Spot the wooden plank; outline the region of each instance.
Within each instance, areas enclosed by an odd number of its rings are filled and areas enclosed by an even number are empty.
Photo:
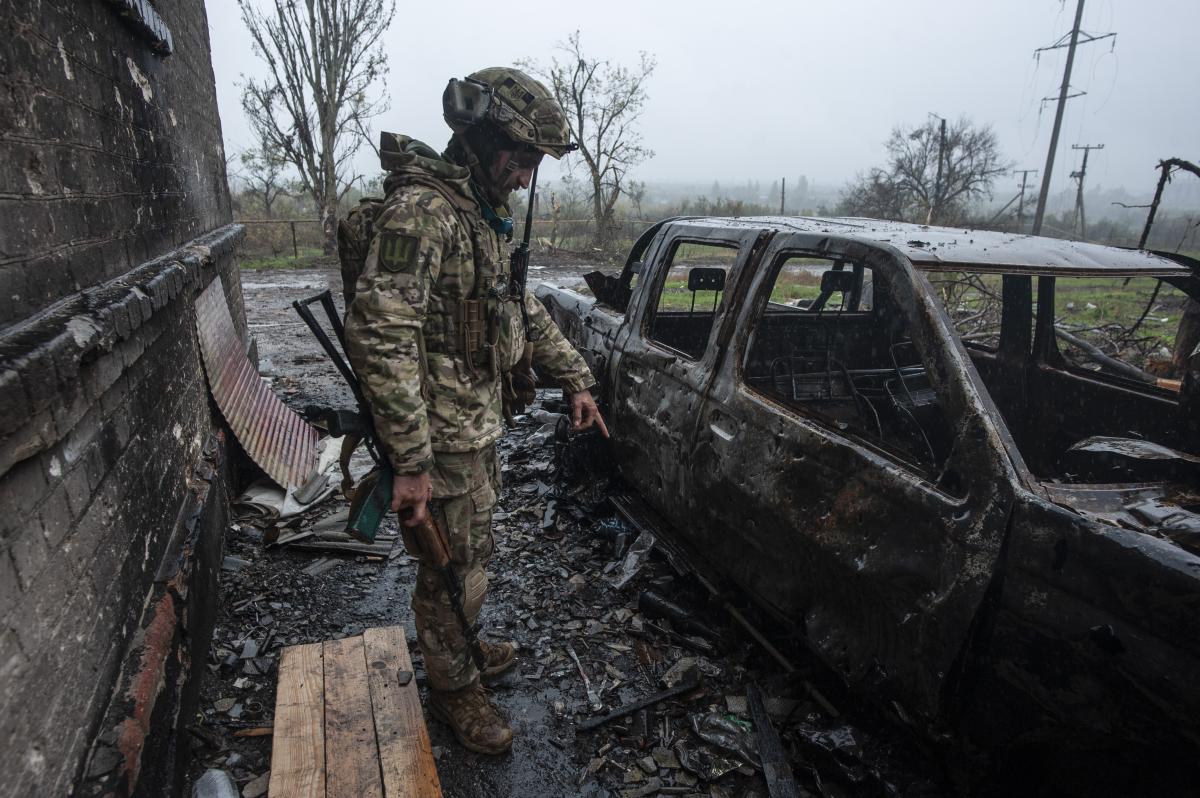
[[[442,792],[430,741],[423,715],[416,681],[412,678],[404,687],[398,684],[399,671],[413,671],[403,627],[387,627],[366,629],[363,635],[365,646],[368,678],[386,796],[390,798],[440,798]]]
[[[384,798],[367,674],[363,637],[341,639],[323,643],[325,698],[325,752],[327,764],[326,791],[327,798]]]
[[[322,643],[283,648],[280,660],[274,723],[269,795],[273,798],[325,798],[325,757]]]

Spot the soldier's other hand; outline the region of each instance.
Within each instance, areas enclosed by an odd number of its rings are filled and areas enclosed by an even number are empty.
[[[610,436],[598,407],[590,392],[586,390],[570,394],[570,400],[572,419],[572,431],[578,432],[590,428],[594,423],[605,438]]]
[[[431,499],[432,490],[429,472],[423,472],[415,475],[395,475],[393,485],[393,493],[391,509],[398,512],[404,525],[411,527],[416,526],[424,522],[427,512],[427,502]],[[410,513],[405,512],[405,508],[412,508]]]

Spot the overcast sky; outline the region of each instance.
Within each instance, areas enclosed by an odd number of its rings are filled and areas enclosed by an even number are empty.
[[[1005,155],[1020,168],[1042,169],[1055,110],[1040,99],[1058,93],[1066,48],[1033,57],[1034,48],[1052,44],[1071,29],[1075,0],[842,0],[838,2],[689,1],[571,3],[566,1],[401,2],[386,40],[392,69],[387,82],[391,108],[374,127],[409,134],[441,148],[449,134],[440,116],[440,95],[449,77],[526,58],[548,61],[560,41],[578,27],[586,53],[634,64],[641,49],[658,59],[640,131],[655,156],[634,171],[643,180],[734,183],[803,175],[819,183],[837,185],[883,160],[883,143],[894,124],[916,125],[933,112],[952,119],[962,115],[994,127]],[[1079,159],[1073,143],[1106,144],[1089,159],[1089,186],[1124,186],[1138,193],[1152,190],[1157,159],[1172,156],[1200,160],[1200,49],[1194,40],[1200,17],[1198,0],[1087,0],[1082,28],[1093,35],[1116,32],[1116,38],[1079,46],[1071,86],[1088,94],[1068,102],[1052,188],[1062,190]],[[234,0],[207,0],[217,91],[227,148],[233,152],[254,143],[239,103],[241,77],[261,71]],[[1015,176],[997,181],[996,195],[1010,195]],[[366,147],[359,168],[373,168]]]

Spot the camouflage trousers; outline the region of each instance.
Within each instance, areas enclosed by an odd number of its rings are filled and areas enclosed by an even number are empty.
[[[462,602],[468,622],[475,623],[486,595],[488,580],[485,567],[495,551],[491,522],[500,487],[500,470],[495,446],[489,446],[476,452],[456,453],[437,452],[431,475],[433,494],[430,510],[448,536],[451,561],[462,586]],[[438,690],[455,690],[469,685],[478,678],[478,672],[469,652],[460,622],[452,607],[441,572],[423,561],[418,554],[418,567],[412,605],[418,637],[430,688]]]

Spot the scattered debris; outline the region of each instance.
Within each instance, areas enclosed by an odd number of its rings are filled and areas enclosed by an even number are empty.
[[[242,790],[242,798],[259,798],[267,793],[270,779],[270,772],[267,771],[248,783]]]
[[[572,646],[568,645],[566,649],[570,657],[574,662],[583,681],[588,700],[589,708],[593,711],[599,711],[603,708],[603,704],[600,699],[598,693],[594,691],[590,680],[585,670]]]
[[[228,773],[223,770],[214,768],[206,771],[192,786],[192,798],[238,798],[239,792],[233,780]]]
[[[751,724],[745,721],[717,713],[691,715],[691,727],[695,734],[703,740],[727,752],[741,757],[743,761],[755,767],[761,767],[757,741],[753,734]]]
[[[621,574],[613,583],[613,587],[619,590],[624,588],[637,574],[655,544],[654,535],[648,531],[643,531],[630,547],[621,566]]]
[[[771,798],[798,798],[798,790],[788,760],[788,756],[767,712],[758,689],[755,685],[751,684],[746,688],[746,700],[750,710],[756,732],[763,773]]]
[[[729,773],[738,769],[742,765],[737,759],[719,754],[708,746],[690,747],[683,741],[678,741],[674,749],[682,767],[700,779],[707,782],[714,782]]]
[[[717,639],[716,633],[706,625],[696,620],[695,615],[652,589],[642,591],[639,597],[639,610],[643,613],[652,617],[668,619],[678,629],[686,630],[711,639]]]
[[[579,731],[590,731],[609,722],[623,717],[666,700],[682,695],[696,689],[699,683],[698,672],[694,672],[693,680],[682,684],[678,684],[665,690],[653,694],[625,705],[605,715],[588,719],[580,723],[578,727]]]
[[[234,737],[256,737],[269,736],[273,734],[273,726],[264,726],[242,729],[234,732]]]

